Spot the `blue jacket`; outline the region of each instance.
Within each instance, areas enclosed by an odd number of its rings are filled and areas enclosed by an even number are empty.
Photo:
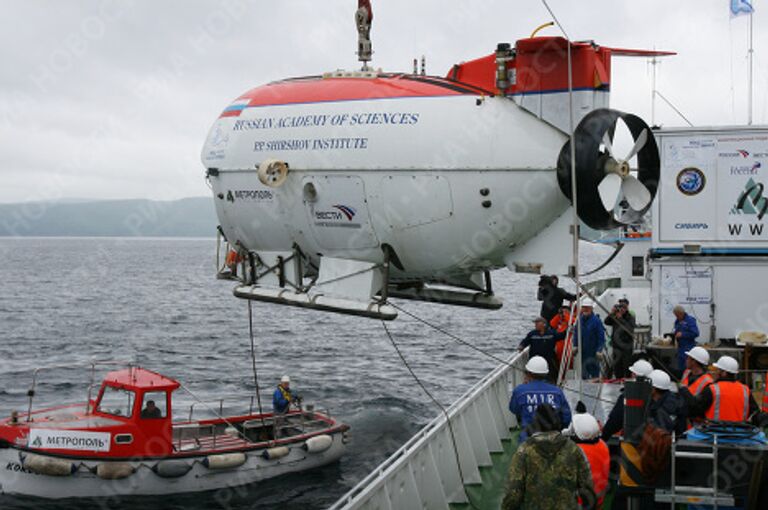
[[[529,346],[529,359],[535,356],[541,356],[545,358],[550,365],[551,370],[555,357],[555,345],[557,340],[565,339],[565,332],[558,333],[548,326],[544,333],[540,333],[535,329],[531,330],[519,344],[519,348],[523,349]]]
[[[675,320],[674,327],[675,336],[679,332],[682,334],[678,342],[682,344],[691,344],[700,335],[696,320],[693,316],[687,314],[680,320]]]
[[[289,389],[281,391],[281,387],[278,387],[273,394],[273,408],[275,413],[286,413],[293,398],[293,397]],[[285,398],[283,391],[287,393],[288,398]]]
[[[548,403],[559,411],[563,429],[571,424],[571,410],[563,392],[560,388],[552,384],[539,380],[532,381],[515,387],[509,405],[510,411],[516,416],[521,429],[519,440],[521,442],[525,441],[529,434],[528,428],[532,421],[538,404]]]
[[[596,353],[602,350],[605,345],[605,329],[602,321],[597,314],[593,313],[588,316],[581,315],[580,319],[581,323],[581,335],[584,339],[582,349],[582,357],[594,357]],[[574,345],[578,346],[581,343],[575,334]]]

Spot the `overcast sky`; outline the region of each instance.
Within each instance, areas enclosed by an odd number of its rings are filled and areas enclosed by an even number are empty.
[[[0,22],[0,173],[0,202],[78,198],[137,198],[170,199],[207,194],[199,152],[210,126],[228,103],[251,87],[281,78],[356,67],[355,0],[225,1],[88,0],[2,0]],[[550,4],[573,39],[592,39],[605,46],[667,49],[679,52],[658,67],[658,89],[697,126],[746,123],[748,15],[730,20],[727,0],[632,0],[550,0]],[[388,71],[410,71],[413,57],[427,55],[427,73],[444,75],[454,63],[491,53],[497,42],[527,37],[536,26],[551,19],[539,0],[372,0],[375,17],[372,32],[375,66]],[[646,59],[615,58],[612,76],[612,107],[639,114],[650,122],[650,71]],[[755,123],[768,121],[768,30],[768,4],[755,0]],[[667,126],[680,125],[683,121],[667,106],[658,101],[656,121]],[[542,34],[557,35],[552,27]]]

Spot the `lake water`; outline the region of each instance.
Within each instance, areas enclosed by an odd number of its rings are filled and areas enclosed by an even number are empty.
[[[214,240],[152,239],[0,238],[0,416],[8,416],[13,409],[25,410],[33,370],[39,366],[85,363],[94,358],[131,361],[182,381],[197,397],[208,400],[254,392],[246,302],[232,296],[233,283],[215,280]],[[288,374],[306,402],[325,407],[351,426],[351,441],[341,462],[313,471],[284,476],[242,489],[162,498],[59,502],[49,505],[6,497],[0,499],[0,508],[172,508],[187,509],[326,508],[440,412],[413,381],[393,349],[379,321],[254,302],[254,320],[262,400],[269,406],[274,386],[281,375]],[[499,312],[402,301],[398,305],[437,324],[465,340],[500,357],[507,357],[531,326],[530,320],[538,313],[540,303],[535,300],[537,276],[514,274],[502,269],[494,273],[494,290],[506,303]],[[389,326],[411,366],[441,403],[450,404],[496,365],[495,361],[449,339],[402,314]],[[41,372],[35,406],[86,400],[88,376],[86,369],[55,368]],[[611,251],[605,247],[584,246],[583,269],[595,268]],[[179,389],[173,402],[179,415],[194,399]]]

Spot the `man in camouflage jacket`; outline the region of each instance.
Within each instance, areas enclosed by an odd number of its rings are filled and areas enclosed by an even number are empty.
[[[583,453],[578,446],[560,433],[561,428],[557,411],[547,404],[538,406],[534,420],[535,433],[519,447],[513,457],[509,471],[507,489],[502,504],[502,510],[555,510],[579,508],[578,498],[581,497],[583,507],[592,508],[596,500],[589,466]]]

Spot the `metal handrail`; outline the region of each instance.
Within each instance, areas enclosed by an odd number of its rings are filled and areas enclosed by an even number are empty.
[[[32,383],[30,388],[27,393],[29,399],[27,417],[27,422],[31,421],[33,401],[37,384],[38,375],[41,371],[62,368],[75,368],[90,367],[91,371],[91,380],[88,389],[88,398],[85,412],[90,413],[90,404],[92,388],[94,384],[95,372],[96,366],[107,365],[125,365],[129,367],[133,366],[133,361],[103,360],[92,360],[87,363],[77,363],[55,364],[47,365],[35,368],[33,372]]]
[[[527,359],[528,348],[522,351],[514,354],[507,362],[499,365],[484,377],[451,405],[447,411],[447,419],[445,413],[441,413],[426,425],[368,475],[332,506],[330,510],[338,510],[351,503],[373,485],[377,486],[385,481],[383,476],[394,470],[399,462],[417,448],[424,440],[437,433],[446,424],[446,420],[450,420],[460,414],[472,403],[475,398],[493,384],[510,369],[514,372],[518,368],[512,366],[516,362]]]
[[[248,411],[248,415],[254,414],[254,407],[256,396],[253,394],[245,394],[241,395],[233,395],[216,399],[202,400],[198,400],[189,405],[188,421],[192,422],[195,408],[196,405],[203,405],[215,403],[219,403],[219,409],[218,414],[222,416],[223,412],[224,402],[230,402],[234,400],[240,401],[244,398],[249,398],[250,400]]]

